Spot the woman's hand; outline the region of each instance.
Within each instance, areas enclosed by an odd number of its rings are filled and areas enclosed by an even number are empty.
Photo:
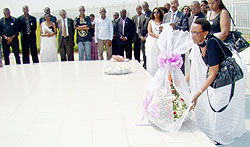
[[[46,34],[41,34],[42,37],[49,37],[48,34],[49,33],[44,33]]]
[[[175,24],[173,23],[169,23],[170,26],[174,29],[175,29]]]
[[[161,25],[160,27],[159,25],[159,30],[161,30],[162,31],[164,27]]]
[[[201,95],[199,91],[197,94],[193,96],[192,102],[192,106],[190,108],[190,112],[192,109],[193,111],[197,103],[197,101],[200,95]]]

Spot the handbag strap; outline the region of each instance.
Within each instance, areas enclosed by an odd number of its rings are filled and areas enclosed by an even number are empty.
[[[215,40],[219,46],[225,58],[229,57],[228,56],[224,51],[219,41],[214,37],[211,37],[213,38],[209,38]]]
[[[213,108],[211,104],[209,98],[208,91],[207,89],[208,100],[210,107],[214,112],[223,112],[228,106],[231,101],[233,96],[234,96],[235,84],[236,83],[232,83],[231,90],[231,92],[229,100],[227,104],[228,105],[226,105],[219,110],[217,111]]]

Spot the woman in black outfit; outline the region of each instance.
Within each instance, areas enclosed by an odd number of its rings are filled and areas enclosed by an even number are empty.
[[[211,28],[211,24],[207,20],[203,19],[197,19],[192,26],[191,30],[192,38],[195,44],[196,44],[200,47],[194,46],[190,54],[191,61],[191,73],[187,78],[188,82],[190,78],[190,83],[191,91],[193,96],[191,109],[193,109],[195,113],[195,118],[198,125],[209,138],[216,144],[220,144],[227,145],[232,143],[236,137],[239,137],[243,135],[246,129],[245,124],[245,97],[246,79],[245,75],[246,71],[246,67],[243,60],[236,58],[240,66],[244,72],[244,77],[236,82],[235,83],[235,89],[232,96],[232,100],[229,104],[230,95],[232,94],[231,88],[233,88],[232,84],[221,87],[215,89],[210,86],[218,74],[219,67],[224,59],[224,55],[222,51],[223,50],[227,56],[232,56],[231,51],[225,46],[223,42],[212,34],[210,34]],[[224,107],[224,106],[228,104],[228,107],[222,112],[214,112],[211,107],[217,111]]]
[[[231,16],[230,15],[228,11],[222,1],[223,0],[208,0],[208,4],[211,10],[212,11],[208,12],[207,17],[208,21],[210,22],[212,26],[211,27],[211,33],[215,35],[215,36],[223,41],[226,40],[230,33]]]

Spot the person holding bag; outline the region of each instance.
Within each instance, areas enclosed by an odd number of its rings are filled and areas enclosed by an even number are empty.
[[[230,49],[219,39],[210,33],[211,29],[211,25],[206,19],[197,19],[194,23],[191,29],[192,38],[195,44],[190,54],[191,64],[191,72],[187,77],[187,81],[190,81],[191,92],[193,96],[191,110],[194,110],[196,120],[198,125],[211,140],[216,144],[220,144],[227,145],[232,143],[236,137],[239,137],[243,135],[245,131],[245,100],[246,78],[247,70],[244,61],[236,54],[230,51]],[[229,66],[226,66],[228,62]],[[232,72],[234,76],[231,76]]]
[[[234,31],[230,31],[231,20],[232,20],[234,27],[235,25],[234,21],[231,16],[231,15],[223,3],[222,0],[208,0],[208,4],[211,9],[211,10],[207,15],[207,19],[211,24],[211,33],[215,35],[218,38],[226,43],[231,44],[232,48],[238,52],[240,52],[244,50],[248,47],[249,47],[249,43],[241,36],[242,33],[236,30]]]

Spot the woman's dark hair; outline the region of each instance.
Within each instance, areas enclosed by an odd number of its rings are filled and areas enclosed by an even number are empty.
[[[160,19],[159,17],[160,21],[164,21],[163,20],[164,15],[162,10],[160,9],[162,8],[157,7],[155,8],[154,8],[151,15],[151,19],[154,20],[155,19],[154,12],[155,10],[159,10],[157,11],[160,12]]]
[[[187,13],[188,19],[191,15],[191,10],[189,6],[185,5],[182,9],[181,11],[183,12],[183,11],[186,6],[189,10],[188,15]]]
[[[226,9],[224,10],[228,11],[230,19],[231,17],[232,20],[234,25],[234,23],[233,19],[230,13],[222,1],[223,0],[220,0],[219,9]],[[217,1],[218,1],[219,0],[217,0]]]
[[[222,9],[226,9],[226,8],[223,2],[221,1],[223,0],[220,0],[219,8]],[[218,1],[219,0],[217,0],[217,1]]]
[[[95,15],[94,14],[90,14],[90,17],[95,17]]]
[[[210,34],[211,29],[211,25],[209,21],[204,18],[199,18],[195,20],[194,23],[194,24],[198,24],[202,26],[202,30],[204,31],[208,31]]]

